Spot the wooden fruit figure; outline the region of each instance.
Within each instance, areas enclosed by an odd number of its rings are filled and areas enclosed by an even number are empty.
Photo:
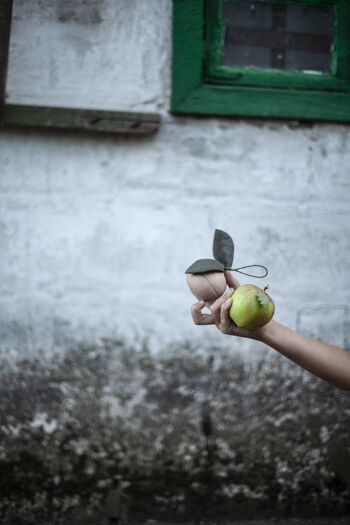
[[[232,239],[229,234],[216,228],[213,243],[213,251],[214,259],[200,259],[193,263],[186,271],[187,276],[186,281],[192,293],[198,300],[202,300],[208,303],[212,303],[225,292],[227,285],[224,272],[228,270],[233,271],[252,276],[252,275],[242,271],[244,268],[258,267],[264,269],[264,274],[256,277],[261,278],[268,276],[268,271],[266,267],[261,265],[251,265],[238,268],[235,269],[231,268],[234,256],[234,244]]]

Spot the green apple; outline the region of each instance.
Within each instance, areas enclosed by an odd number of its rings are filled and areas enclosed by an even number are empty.
[[[272,318],[274,313],[275,307],[274,303],[269,295],[265,292],[266,288],[262,289],[254,285],[247,284],[241,286],[235,290],[232,296],[232,303],[229,312],[230,317],[238,327],[253,330],[261,327],[268,323]]]

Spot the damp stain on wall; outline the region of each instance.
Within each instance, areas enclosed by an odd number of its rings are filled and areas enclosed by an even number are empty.
[[[15,361],[3,359],[0,371],[0,482],[2,523],[77,523],[108,518],[115,479],[121,479],[126,512],[130,521],[144,521],[148,519],[189,521],[207,519],[249,519],[292,516],[299,517],[343,516],[350,512],[350,453],[348,435],[350,419],[350,403],[348,395],[311,376],[280,357],[265,352],[252,364],[221,348],[198,348],[192,343],[172,345],[155,354],[147,344],[136,348],[122,341],[105,340],[100,346],[85,344],[67,346],[66,350]]]
[[[59,0],[56,4],[56,11],[57,19],[61,22],[75,22],[79,24],[99,24],[102,19],[101,13],[103,8],[104,0],[80,0],[77,2],[72,2],[69,0]]]

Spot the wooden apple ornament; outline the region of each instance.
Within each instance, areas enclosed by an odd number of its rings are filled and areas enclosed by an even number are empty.
[[[235,269],[231,268],[234,255],[234,244],[232,239],[229,234],[221,230],[216,229],[213,242],[213,251],[214,259],[201,259],[192,264],[186,271],[187,276],[186,281],[192,293],[198,300],[202,300],[208,303],[212,303],[225,292],[227,285],[224,272],[228,270],[236,271],[245,275],[252,275],[240,270],[247,268],[254,267],[263,268],[265,274],[255,277],[266,277],[268,273],[266,267],[259,265],[250,265]]]
[[[214,302],[218,298],[225,292],[227,285],[224,273],[220,272],[206,272],[208,273],[196,274],[188,274],[186,280],[189,287],[193,295],[200,301],[204,301],[210,303]]]

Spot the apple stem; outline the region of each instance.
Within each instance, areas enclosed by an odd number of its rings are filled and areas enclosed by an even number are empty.
[[[263,291],[265,292],[269,287],[269,285],[265,286]]]

